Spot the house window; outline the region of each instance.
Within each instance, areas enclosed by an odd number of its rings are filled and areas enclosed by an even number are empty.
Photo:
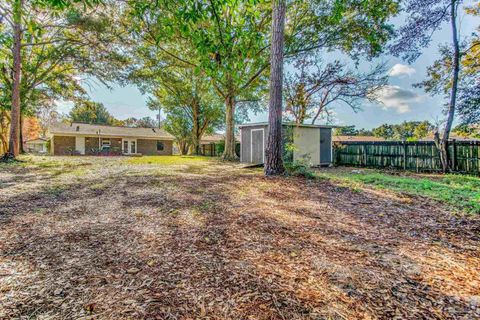
[[[102,146],[102,150],[109,150],[111,145],[110,139],[103,139],[102,137],[101,146]]]
[[[157,151],[163,151],[164,149],[164,143],[161,141],[157,141]]]

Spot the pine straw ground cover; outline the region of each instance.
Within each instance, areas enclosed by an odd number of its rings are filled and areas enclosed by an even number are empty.
[[[425,319],[480,319],[480,223],[478,216],[451,214],[436,202],[409,198],[384,190],[347,188],[327,179],[309,180],[298,178],[264,178],[259,170],[246,170],[237,165],[205,160],[172,165],[132,163],[124,158],[47,158],[30,158],[25,164],[0,165],[0,318],[101,319],[388,319],[396,318]]]

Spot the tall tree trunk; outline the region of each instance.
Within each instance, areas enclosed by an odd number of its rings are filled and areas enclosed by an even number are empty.
[[[456,18],[457,16],[457,0],[451,0],[451,17],[452,39],[453,50],[452,65],[453,69],[452,78],[452,84],[449,105],[447,115],[447,119],[441,140],[437,144],[440,150],[440,158],[443,171],[447,172],[450,167],[448,156],[448,141],[454,118],[457,94],[458,82],[460,67],[460,51],[457,30]]]
[[[199,105],[198,101],[193,101],[192,106],[192,113],[193,117],[192,118],[193,123],[192,130],[192,137],[191,154],[196,154],[197,156],[200,152],[200,150],[199,143],[200,145],[199,133],[200,129],[199,120]]]
[[[186,141],[181,140],[177,142],[178,144],[180,155],[186,155],[188,151],[188,146],[186,142]]]
[[[15,0],[13,7],[13,82],[12,98],[11,121],[10,128],[9,151],[10,154],[15,157],[19,155],[20,147],[20,119],[21,105],[20,96],[21,74],[21,47],[22,35],[21,20],[23,4],[23,0]]]
[[[24,154],[25,153],[23,145],[24,141],[24,118],[22,112],[20,112],[19,131],[19,142],[20,140],[19,147],[19,152],[20,154]]]
[[[225,144],[225,148],[222,157],[224,160],[231,161],[237,160],[237,156],[235,150],[234,122],[235,102],[235,98],[232,94],[228,94],[225,100],[226,108],[226,123]]]
[[[9,111],[4,110],[0,112],[0,154],[2,154],[8,151],[8,138],[9,128],[10,118],[8,112]]]
[[[272,36],[271,53],[270,94],[269,107],[269,132],[267,142],[265,167],[264,169],[265,175],[276,175],[281,174],[285,171],[282,156],[282,98],[283,76],[283,57],[284,35],[285,12],[286,8],[285,0],[273,0],[273,7]]]

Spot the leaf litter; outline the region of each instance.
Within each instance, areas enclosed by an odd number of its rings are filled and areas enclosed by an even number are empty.
[[[120,159],[84,158],[55,158],[66,163],[62,175],[46,166],[0,167],[0,179],[9,179],[0,192],[0,318],[87,319],[417,319],[480,319],[480,223],[478,217],[455,215],[433,202],[425,203],[416,198],[406,200],[394,193],[351,190],[328,181],[308,181],[298,178],[264,178],[259,170],[246,170],[234,165],[215,161],[199,163],[194,172],[183,165],[142,165],[128,163]]]

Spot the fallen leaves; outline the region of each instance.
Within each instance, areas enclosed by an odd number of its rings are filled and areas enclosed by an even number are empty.
[[[193,172],[185,172],[185,166],[155,166],[125,165],[122,159],[72,158],[81,166],[82,161],[89,161],[89,173],[79,177],[51,175],[44,170],[41,184],[34,168],[19,171],[15,180],[9,171],[0,173],[10,179],[0,196],[0,318],[26,317],[37,318],[127,319],[138,318],[179,319],[391,319],[420,318],[431,319],[480,318],[480,243],[478,218],[457,216],[414,198],[407,201],[400,196],[351,189],[322,181],[310,181],[294,178],[265,179],[260,173],[242,170],[233,165],[214,162],[200,166]],[[56,183],[63,186],[60,197],[50,194]],[[102,184],[101,193],[91,187]]]

